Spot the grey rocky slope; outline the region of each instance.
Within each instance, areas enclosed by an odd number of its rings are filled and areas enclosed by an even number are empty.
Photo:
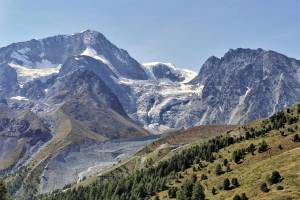
[[[2,97],[3,98],[8,96],[18,89],[18,87],[17,74],[15,70],[11,68],[8,64],[3,63],[1,64],[0,65],[0,97]]]
[[[262,49],[252,50],[254,49],[241,49],[230,50],[221,58],[212,57],[208,59],[202,67],[197,77],[190,84],[199,84],[204,85],[201,98],[194,100],[192,104],[195,103],[195,111],[201,114],[197,117],[201,124],[214,123],[222,123],[231,124],[244,123],[248,121],[269,116],[284,108],[292,105],[300,101],[300,61],[283,55],[273,51],[266,51]]]
[[[6,171],[13,170],[13,171],[18,167],[22,166],[31,156],[35,151],[52,138],[51,130],[37,115],[32,112],[28,110],[14,111],[8,107],[7,102],[1,100],[0,107],[0,170],[2,173]]]

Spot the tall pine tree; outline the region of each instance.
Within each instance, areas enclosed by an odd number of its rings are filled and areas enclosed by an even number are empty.
[[[198,182],[194,184],[192,196],[192,198],[190,199],[195,200],[205,200],[205,197],[204,190],[200,183]]]

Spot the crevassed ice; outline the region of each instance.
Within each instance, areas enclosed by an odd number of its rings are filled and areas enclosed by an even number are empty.
[[[174,82],[168,79],[161,79],[157,80],[152,73],[152,67],[156,65],[162,63],[156,62],[151,63],[147,63],[142,65],[150,78],[152,79],[148,80],[133,80],[124,78],[120,78],[119,83],[122,84],[129,85],[132,89],[132,97],[136,99],[136,103],[137,111],[136,115],[133,117],[144,124],[149,124],[144,126],[144,128],[155,134],[158,134],[166,131],[170,129],[167,125],[163,125],[159,123],[161,114],[161,111],[170,106],[180,104],[185,102],[193,96],[198,97],[202,96],[203,85],[196,85],[188,84],[188,82],[196,76],[195,72],[188,70],[184,71],[180,69],[173,68],[169,62],[171,70],[178,70],[178,73],[184,74],[185,80],[181,82]]]

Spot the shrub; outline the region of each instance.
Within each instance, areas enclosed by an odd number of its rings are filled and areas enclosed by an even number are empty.
[[[300,142],[300,139],[298,134],[295,134],[293,138],[293,141],[296,142]]]
[[[191,197],[192,195],[194,183],[190,180],[188,180],[184,182],[182,186],[182,190],[185,196],[187,197]]]
[[[287,129],[289,133],[290,131],[291,133],[295,132],[293,128],[289,128]]]
[[[212,194],[215,195],[217,194],[217,192],[214,186],[212,189]]]
[[[172,187],[168,189],[168,196],[171,198],[175,198],[176,197],[177,189],[178,188]]]
[[[249,153],[250,151],[253,156],[256,149],[255,145],[251,143],[247,148],[247,150]]]
[[[260,187],[261,191],[266,193],[269,192],[269,189],[266,183],[262,183]]]
[[[160,197],[156,196],[155,195],[154,200],[159,200],[159,198]]]
[[[1,178],[0,180],[0,200],[7,200],[8,199],[7,196],[8,191],[4,182]]]
[[[63,188],[63,190],[71,188],[72,185],[70,184],[66,184]]]
[[[192,197],[191,199],[194,200],[205,200],[205,197],[204,190],[200,183],[198,182],[199,183],[195,183],[193,188]]]
[[[248,200],[248,198],[245,193],[242,193],[241,198],[241,200]]]
[[[232,181],[231,182],[234,187],[239,187],[240,185],[237,178],[232,178]]]
[[[273,171],[271,177],[270,178],[270,182],[271,184],[275,184],[281,182],[282,178],[279,172],[277,171]]]
[[[200,158],[198,157],[194,160],[194,164],[200,164]]]
[[[192,172],[196,172],[197,170],[196,166],[193,166],[192,170],[194,171]]]
[[[194,184],[197,180],[197,177],[194,173],[191,178],[191,179]]]
[[[226,166],[226,172],[230,172],[231,170],[230,165]]]
[[[207,175],[203,174],[201,174],[201,176],[200,180],[207,180],[208,179]]]
[[[230,186],[230,182],[228,178],[226,178],[223,183],[223,189],[226,190],[230,190],[231,189]]]
[[[233,199],[234,200],[241,200],[241,197],[239,195],[235,195]]]
[[[245,139],[247,140],[253,137],[252,136],[248,131],[247,131],[245,135]]]
[[[243,159],[244,156],[242,151],[240,150],[235,150],[232,154],[232,158],[234,162],[238,164],[239,163],[241,159]]]
[[[258,150],[259,153],[262,153],[268,150],[268,146],[266,142],[264,141],[266,140],[263,140]]]
[[[217,186],[218,190],[223,190],[223,186],[224,185],[220,184]]]
[[[281,136],[286,136],[284,132],[285,131],[280,131]]]
[[[176,200],[186,200],[187,198],[182,191],[177,191],[176,196]]]
[[[285,188],[283,186],[279,185],[278,187],[277,185],[277,190],[283,190]]]
[[[215,172],[217,176],[221,175],[223,173],[221,165],[218,163],[216,166]]]

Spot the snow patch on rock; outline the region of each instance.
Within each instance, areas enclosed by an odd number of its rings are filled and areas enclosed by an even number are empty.
[[[21,96],[15,96],[10,98],[11,100],[24,101],[28,101],[29,99],[25,97]]]
[[[96,50],[90,47],[88,47],[80,54],[83,55],[88,56],[93,58],[99,61],[100,61],[105,64],[117,75],[118,73],[116,69],[114,67],[110,62],[109,60],[108,60],[103,56],[99,54],[98,54]]]
[[[143,63],[142,65],[148,76],[152,79],[157,79],[154,74],[153,71],[155,67],[159,66],[159,65],[168,67],[171,72],[172,73],[184,78],[182,82],[181,80],[182,83],[187,83],[197,76],[197,73],[191,70],[186,69],[182,69],[176,68],[176,66],[175,65],[171,63],[157,62],[149,62],[147,63]]]
[[[37,69],[29,68],[13,63],[9,63],[9,66],[15,69],[17,73],[18,78],[18,82],[22,85],[27,82],[31,81],[35,79],[46,77],[59,73],[59,71],[61,67],[61,65],[55,66],[57,67],[43,68]]]

